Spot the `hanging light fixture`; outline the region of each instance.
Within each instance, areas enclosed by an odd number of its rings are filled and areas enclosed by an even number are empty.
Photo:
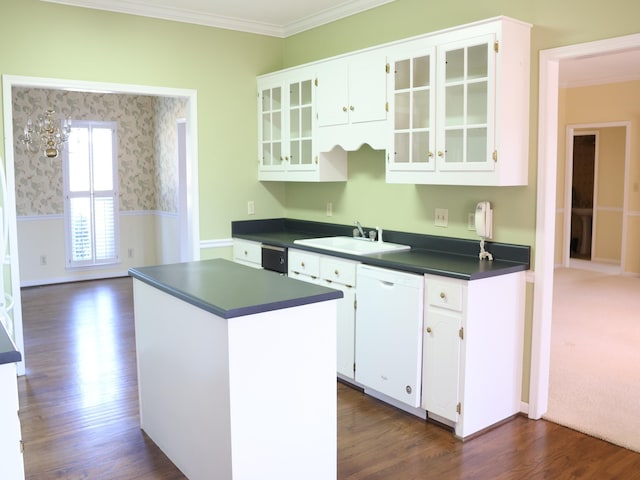
[[[35,153],[41,151],[47,158],[57,158],[59,154],[64,149],[64,145],[68,140],[71,129],[71,121],[68,117],[63,120],[56,120],[54,116],[56,112],[52,109],[48,109],[43,115],[39,115],[35,123],[29,118],[24,129],[24,134],[21,138],[22,143],[26,145],[29,151]]]

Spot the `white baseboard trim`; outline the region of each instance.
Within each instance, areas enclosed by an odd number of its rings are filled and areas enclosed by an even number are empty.
[[[221,239],[201,240],[199,245],[201,249],[210,248],[218,248],[229,247],[233,246],[233,238],[228,238],[226,239]]]
[[[83,276],[74,276],[42,279],[34,281],[21,282],[21,288],[67,283],[95,280],[124,277],[128,276],[128,271],[122,271],[120,272],[112,272],[99,274],[94,272]]]
[[[528,402],[525,402],[521,401],[520,406],[520,412],[524,414],[528,415],[529,411],[529,406]]]

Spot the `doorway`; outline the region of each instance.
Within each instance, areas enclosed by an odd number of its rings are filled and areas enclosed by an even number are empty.
[[[578,132],[573,134],[572,145],[573,153],[571,157],[572,177],[571,183],[570,234],[570,257],[585,260],[591,260],[592,234],[593,226],[594,185],[596,168],[597,142],[597,132]]]

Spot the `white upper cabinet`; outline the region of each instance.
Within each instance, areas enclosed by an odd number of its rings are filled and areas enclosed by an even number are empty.
[[[393,74],[389,82],[390,108],[393,126],[387,154],[387,182],[394,183],[506,186],[513,185],[526,185],[528,181],[529,119],[530,25],[503,17],[411,40],[405,45],[398,44],[394,47],[390,62]]]
[[[384,45],[259,77],[259,180],[322,181],[347,181],[346,151],[358,150],[365,143],[376,149],[386,150],[386,181],[390,183],[496,186],[528,185],[530,74],[530,25],[507,17],[497,17]]]
[[[316,76],[311,69],[297,69],[282,73],[260,77],[258,81],[258,91],[259,143],[258,147],[259,167],[258,180],[301,181],[346,181],[346,153],[338,148],[330,152],[319,153],[317,143]]]
[[[324,151],[339,145],[346,150],[357,150],[364,142],[376,149],[386,148],[383,136],[387,126],[386,122],[388,105],[386,99],[387,62],[384,53],[379,51],[361,53],[324,62],[318,65],[318,120],[320,143],[320,149]]]

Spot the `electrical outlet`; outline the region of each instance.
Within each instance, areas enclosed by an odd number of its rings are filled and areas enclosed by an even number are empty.
[[[446,227],[447,227],[448,223],[448,209],[436,208],[435,211],[435,226]]]
[[[128,258],[134,258],[134,250],[133,248],[129,248],[128,251]]]
[[[332,209],[332,202],[327,202],[326,207],[326,215],[327,217],[331,217],[333,212]]]
[[[468,213],[468,220],[467,229],[471,231],[474,231],[475,229],[475,213]]]
[[[250,200],[247,204],[247,213],[250,215],[254,215],[255,213],[255,206],[254,201]]]
[[[47,264],[47,256],[45,255],[41,255],[40,258],[40,265],[42,266],[46,266]]]

